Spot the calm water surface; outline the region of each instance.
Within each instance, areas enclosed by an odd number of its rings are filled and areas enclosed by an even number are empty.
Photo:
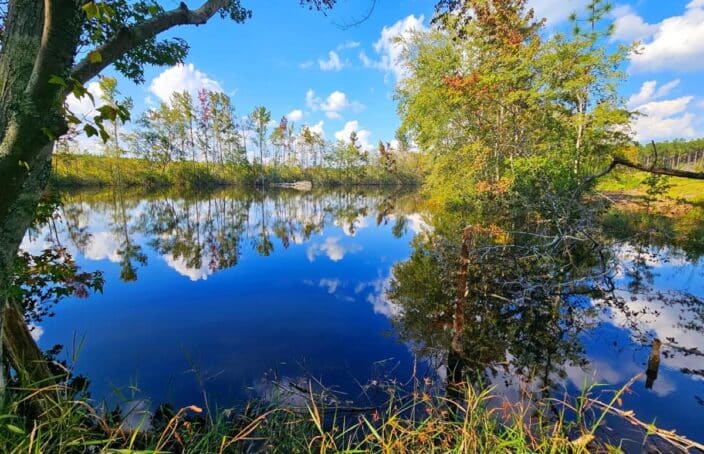
[[[223,408],[269,394],[272,381],[294,381],[310,376],[343,392],[354,402],[362,398],[361,384],[393,378],[406,382],[416,368],[418,375],[443,376],[442,359],[416,359],[411,342],[400,342],[395,334],[400,309],[386,297],[393,265],[410,257],[413,237],[431,229],[417,195],[395,191],[355,192],[245,192],[233,190],[198,196],[170,195],[139,195],[111,192],[68,194],[53,226],[27,234],[22,248],[35,253],[58,243],[68,248],[84,271],[103,270],[106,284],[102,294],[64,300],[33,331],[43,349],[62,343],[64,359],[80,348],[75,370],[90,379],[92,397],[115,402],[133,395],[153,403],[202,404],[204,390],[211,403]],[[580,389],[586,381],[618,387],[645,370],[654,337],[664,341],[657,378],[650,384],[643,375],[624,398],[623,407],[635,410],[638,417],[701,440],[704,433],[704,304],[704,261],[673,249],[637,248],[619,244],[614,251],[619,261],[614,277],[623,303],[616,307],[589,300],[578,302],[585,310],[585,322],[577,337],[579,348],[551,370],[554,392]],[[487,373],[498,392],[511,398],[536,382],[511,366],[511,355],[508,351]],[[535,353],[536,365],[541,363],[540,352]]]

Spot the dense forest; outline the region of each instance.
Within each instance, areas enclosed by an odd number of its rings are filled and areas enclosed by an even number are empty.
[[[699,170],[702,168],[704,157],[704,139],[685,140],[676,140],[639,146],[638,155],[639,160],[649,166],[656,162],[662,162],[666,167],[679,168],[683,168],[687,167]]]

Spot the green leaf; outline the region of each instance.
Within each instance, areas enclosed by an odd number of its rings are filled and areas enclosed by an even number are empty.
[[[107,4],[103,4],[102,6],[104,19],[108,22],[110,22],[115,14],[114,10],[111,6]]]
[[[25,433],[25,431],[19,427],[16,426],[12,424],[5,424],[6,428],[12,432],[17,434],[24,435]]]
[[[100,134],[100,136],[104,143],[107,143],[110,138],[110,136],[107,131],[103,128],[100,128],[99,132]]]
[[[88,54],[88,58],[91,63],[98,63],[102,62],[102,58],[101,54],[97,51],[93,51]]]
[[[98,135],[98,133],[97,129],[93,126],[89,124],[87,124],[84,126],[84,130],[87,136],[90,137]]]
[[[62,86],[60,87],[65,88],[67,88],[67,85],[65,81],[62,77],[56,75],[52,75],[49,80],[49,84]]]
[[[45,127],[40,130],[51,140],[53,140],[56,138],[54,133],[48,128]]]
[[[88,18],[89,19],[95,19],[99,18],[100,14],[100,13],[98,6],[94,3],[96,2],[91,2],[84,4],[82,8]]]
[[[99,112],[100,116],[111,121],[115,121],[117,117],[117,109],[116,109],[112,106],[108,105],[99,106],[96,110]]]
[[[81,121],[78,117],[71,113],[67,113],[66,117],[68,122],[72,124],[77,124],[81,123]]]
[[[126,106],[122,105],[117,109],[117,114],[122,122],[124,123],[130,120],[131,115],[130,114],[129,108]]]

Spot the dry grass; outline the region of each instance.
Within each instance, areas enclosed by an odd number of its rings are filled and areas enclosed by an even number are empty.
[[[386,403],[374,409],[355,409],[321,404],[321,398],[310,389],[306,406],[297,408],[262,403],[249,405],[239,413],[225,412],[206,418],[202,409],[191,405],[158,420],[145,413],[136,427],[127,428],[120,420],[100,413],[84,399],[74,399],[66,386],[55,386],[34,390],[14,390],[0,417],[0,451],[9,453],[44,452],[61,453],[80,452],[146,453],[169,452],[209,453],[250,452],[335,452],[358,453],[367,452],[400,453],[448,452],[463,453],[485,452],[558,453],[618,452],[619,439],[602,440],[600,431],[609,414],[642,428],[644,433],[676,448],[702,449],[703,445],[637,420],[633,413],[618,408],[621,396],[632,382],[625,387],[612,393],[607,403],[592,397],[596,387],[585,388],[582,394],[571,399],[511,402],[499,399],[490,388],[480,389],[467,385],[461,387],[461,398],[451,399],[438,386],[426,386],[420,381],[408,392],[389,387]],[[41,397],[51,404],[51,410],[34,418],[19,416],[27,401]]]

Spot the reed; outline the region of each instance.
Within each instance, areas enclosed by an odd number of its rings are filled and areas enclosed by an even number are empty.
[[[10,453],[43,452],[62,453],[85,452],[139,453],[183,452],[194,453],[270,452],[422,453],[429,452],[471,453],[476,452],[562,453],[619,452],[620,437],[611,433],[608,440],[603,437],[607,415],[642,428],[644,437],[651,437],[662,446],[703,450],[702,444],[637,420],[633,412],[618,408],[623,394],[638,376],[621,389],[614,391],[606,401],[595,398],[600,385],[586,385],[580,395],[560,399],[548,398],[536,402],[528,398],[515,402],[504,401],[489,388],[479,388],[467,384],[461,385],[460,398],[448,398],[442,387],[421,381],[408,390],[388,386],[388,397],[383,404],[367,408],[351,408],[331,403],[310,388],[304,406],[294,407],[275,402],[253,402],[238,411],[217,411],[211,416],[194,404],[174,412],[163,406],[153,414],[119,415],[94,408],[85,394],[63,385],[33,389],[12,389],[0,412],[0,451]],[[54,408],[32,418],[21,414],[27,402],[39,395],[49,401]],[[128,426],[125,422],[131,415],[133,424]]]

